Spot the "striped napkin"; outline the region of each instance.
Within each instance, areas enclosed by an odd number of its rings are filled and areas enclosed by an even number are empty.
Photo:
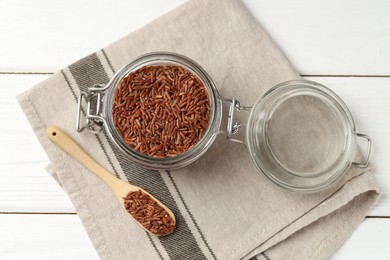
[[[244,146],[230,142],[220,136],[206,154],[190,166],[171,172],[147,170],[135,165],[111,144],[104,132],[94,135],[85,131],[78,134],[75,129],[76,99],[80,92],[97,83],[107,83],[117,70],[140,55],[151,51],[171,51],[187,56],[199,63],[211,75],[223,96],[235,96],[244,105],[252,105],[267,89],[280,82],[300,77],[259,24],[240,1],[230,0],[190,0],[183,5],[135,32],[61,70],[18,97],[19,102],[51,162],[47,169],[69,195],[101,259],[324,259],[331,255],[362,221],[377,199],[378,191],[370,169],[351,168],[338,184],[325,191],[308,195],[292,194],[282,190],[271,183],[254,167]],[[58,125],[77,141],[91,156],[120,179],[144,187],[173,211],[177,219],[177,229],[172,235],[159,238],[150,235],[141,229],[121,207],[110,189],[90,172],[50,142],[44,133],[47,125]],[[238,121],[245,122],[245,113],[239,113]]]

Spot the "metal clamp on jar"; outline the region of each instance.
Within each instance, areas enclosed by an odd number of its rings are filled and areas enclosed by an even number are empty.
[[[344,102],[331,90],[317,83],[304,80],[295,80],[281,83],[273,87],[257,100],[253,107],[242,106],[236,98],[225,98],[220,95],[212,79],[202,67],[185,56],[164,52],[144,54],[119,70],[113,77],[107,85],[96,85],[81,93],[78,100],[78,107],[76,129],[80,132],[86,128],[93,133],[98,133],[104,127],[112,142],[132,161],[147,168],[162,170],[181,168],[193,162],[203,155],[212,144],[217,135],[225,134],[227,139],[246,145],[252,160],[258,169],[269,179],[281,187],[291,191],[308,192],[316,191],[327,187],[342,176],[351,165],[359,167],[367,167],[371,150],[371,139],[366,135],[356,133],[355,125],[351,114]],[[131,73],[145,66],[163,66],[165,65],[179,66],[189,71],[202,82],[207,92],[210,104],[210,116],[208,126],[203,136],[192,148],[176,156],[161,158],[150,157],[135,150],[125,143],[121,136],[115,128],[112,116],[112,108],[114,95],[122,79]],[[234,120],[235,111],[250,111],[246,129],[245,141],[232,138],[239,130],[241,125]],[[221,129],[222,111],[222,102],[230,102],[229,109],[227,116],[227,129]],[[357,136],[367,140],[367,151],[365,156],[359,155],[356,142]],[[86,103],[85,120],[85,126],[81,125],[81,115],[83,99]],[[354,162],[356,153],[362,162]]]

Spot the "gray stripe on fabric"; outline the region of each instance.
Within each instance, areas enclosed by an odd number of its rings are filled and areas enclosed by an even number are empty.
[[[102,149],[104,154],[108,160],[110,165],[114,171],[115,176],[119,179],[120,179],[119,175],[111,159],[108,155],[106,150],[99,136],[96,133],[95,137],[96,136],[98,142]]]
[[[168,171],[167,170],[167,174],[173,185],[179,197],[183,204],[191,219],[200,235],[207,248],[211,254],[213,258],[214,259],[216,260],[217,258],[208,243],[205,237],[197,223],[193,215],[190,211],[183,197],[174,180],[170,172]]]
[[[95,84],[104,84],[108,83],[109,79],[99,59],[95,53],[94,53],[72,64],[68,67],[72,75],[81,91],[85,91],[89,88],[87,87],[91,87]]]
[[[101,49],[101,51],[103,54],[112,72],[115,73],[115,71],[110,60],[109,59],[104,49]]]
[[[265,251],[260,254],[264,256],[266,260],[271,260],[265,253]]]
[[[72,94],[76,101],[76,103],[78,99],[76,94],[72,87],[71,86],[70,82],[68,78],[63,70],[61,70],[61,72]],[[85,117],[85,112],[83,108],[82,107],[82,111]]]
[[[170,208],[175,215],[177,222],[176,229],[174,233],[164,237],[158,238],[171,259],[206,259],[189,228],[186,222],[178,208],[161,175],[158,171],[147,170],[134,164],[130,161],[110,142],[109,143],[127,179],[131,183],[147,189],[151,193],[169,208]],[[97,55],[92,54],[68,67],[80,90],[85,91],[90,85],[102,83],[108,83],[109,79]],[[107,133],[105,135],[107,139]]]
[[[163,260],[163,258],[161,252],[158,250],[156,245],[152,239],[150,234],[146,232],[148,238],[153,247],[156,251],[158,254],[158,256],[161,257],[159,258]]]
[[[136,165],[127,159],[117,148],[110,144],[123,170],[123,171],[129,182],[136,185],[147,189],[147,191],[160,200],[164,204],[171,209],[175,216],[177,223],[175,232],[167,236],[159,238],[167,253],[171,259],[206,259],[189,228],[183,216],[179,210],[177,205],[167,187],[161,175],[158,171],[148,170]]]
[[[105,149],[99,136],[97,135],[95,135],[101,147],[104,154],[107,158],[109,163],[113,170],[116,177],[119,178],[119,175],[112,162]],[[78,102],[78,98],[75,92],[71,86],[70,82],[68,78],[63,70],[61,70],[61,72],[67,84],[67,85],[75,99],[76,103]],[[86,114],[83,108],[81,108],[83,115],[85,116]]]

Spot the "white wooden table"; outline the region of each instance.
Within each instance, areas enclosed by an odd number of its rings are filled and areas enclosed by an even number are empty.
[[[64,192],[44,170],[48,160],[35,137],[14,97],[59,69],[123,36],[181,4],[186,0],[102,1],[0,0],[0,7],[0,213],[0,259],[99,259],[72,206]],[[363,223],[334,255],[332,259],[390,259],[390,71],[390,2],[386,0],[347,0],[289,1],[243,0],[249,9],[268,31],[303,76],[324,84],[340,95],[348,105],[355,118],[358,130],[371,136],[374,144],[372,159],[375,169],[375,174],[383,193],[381,199]]]

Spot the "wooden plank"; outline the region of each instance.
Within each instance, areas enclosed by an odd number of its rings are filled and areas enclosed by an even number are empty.
[[[0,214],[0,250],[0,259],[59,259],[99,259],[99,258],[77,215],[28,215]]]
[[[7,214],[0,214],[0,234],[7,234],[0,236],[0,259],[25,259],[28,255],[30,259],[98,259],[96,252],[91,243],[77,215],[38,215],[25,214],[21,215]],[[356,260],[375,259],[381,260],[390,259],[390,250],[387,249],[390,242],[390,219],[366,219],[351,236],[336,252],[331,259],[335,260],[342,259],[352,259]]]
[[[390,43],[390,21],[388,13],[390,12],[390,2],[385,0],[348,0],[342,1],[332,0],[310,1],[301,0],[289,1],[243,0],[255,17],[259,20],[292,62],[302,74],[373,74],[390,75],[390,52],[388,47]],[[3,39],[0,44],[0,71],[55,71],[137,29],[184,2],[186,0],[171,0],[121,1],[114,4],[108,0],[101,0],[98,5],[92,1],[68,1],[64,3],[47,0],[32,1],[24,0],[2,0],[0,4],[0,29]]]
[[[44,167],[48,161],[46,156],[35,137],[23,114],[14,98],[18,93],[46,77],[45,75],[0,75],[0,85],[2,89],[2,95],[0,95],[0,121],[8,123],[0,125],[0,173],[0,212],[74,212],[73,207],[64,193],[54,181],[44,171]],[[390,166],[387,161],[390,153],[390,139],[388,135],[390,131],[390,123],[387,119],[390,113],[390,78],[347,78],[341,77],[321,78],[308,78],[327,85],[342,97],[354,115],[358,130],[371,136],[374,143],[372,161],[375,167],[375,176],[378,181],[383,193],[380,202],[369,215],[376,216],[390,216]]]
[[[47,156],[41,147],[17,102],[15,96],[33,85],[49,76],[47,75],[0,75],[0,86],[1,90],[0,101],[0,121],[3,122],[0,127],[0,212],[75,212],[70,200],[53,178],[46,173],[44,168],[48,163]]]
[[[334,254],[331,259],[334,260],[342,260],[346,259],[363,260],[369,259],[384,260],[390,259],[390,251],[388,247],[390,243],[390,219],[380,218],[382,219],[366,219],[358,228]]]
[[[0,29],[3,39],[0,44],[0,71],[39,71],[44,72],[49,71],[53,72],[105,46],[144,25],[186,1],[178,0],[158,1],[154,0],[136,1],[122,1],[114,3],[108,0],[101,0],[98,5],[93,1],[79,1],[55,2],[48,0],[31,1],[25,0],[6,0],[0,2]]]
[[[390,22],[389,18],[390,2],[385,0],[346,0],[342,1],[332,0],[310,1],[301,0],[289,1],[243,0],[268,32],[285,53],[289,59],[301,74],[310,75],[357,75],[390,75],[390,52],[388,47],[390,43]]]

